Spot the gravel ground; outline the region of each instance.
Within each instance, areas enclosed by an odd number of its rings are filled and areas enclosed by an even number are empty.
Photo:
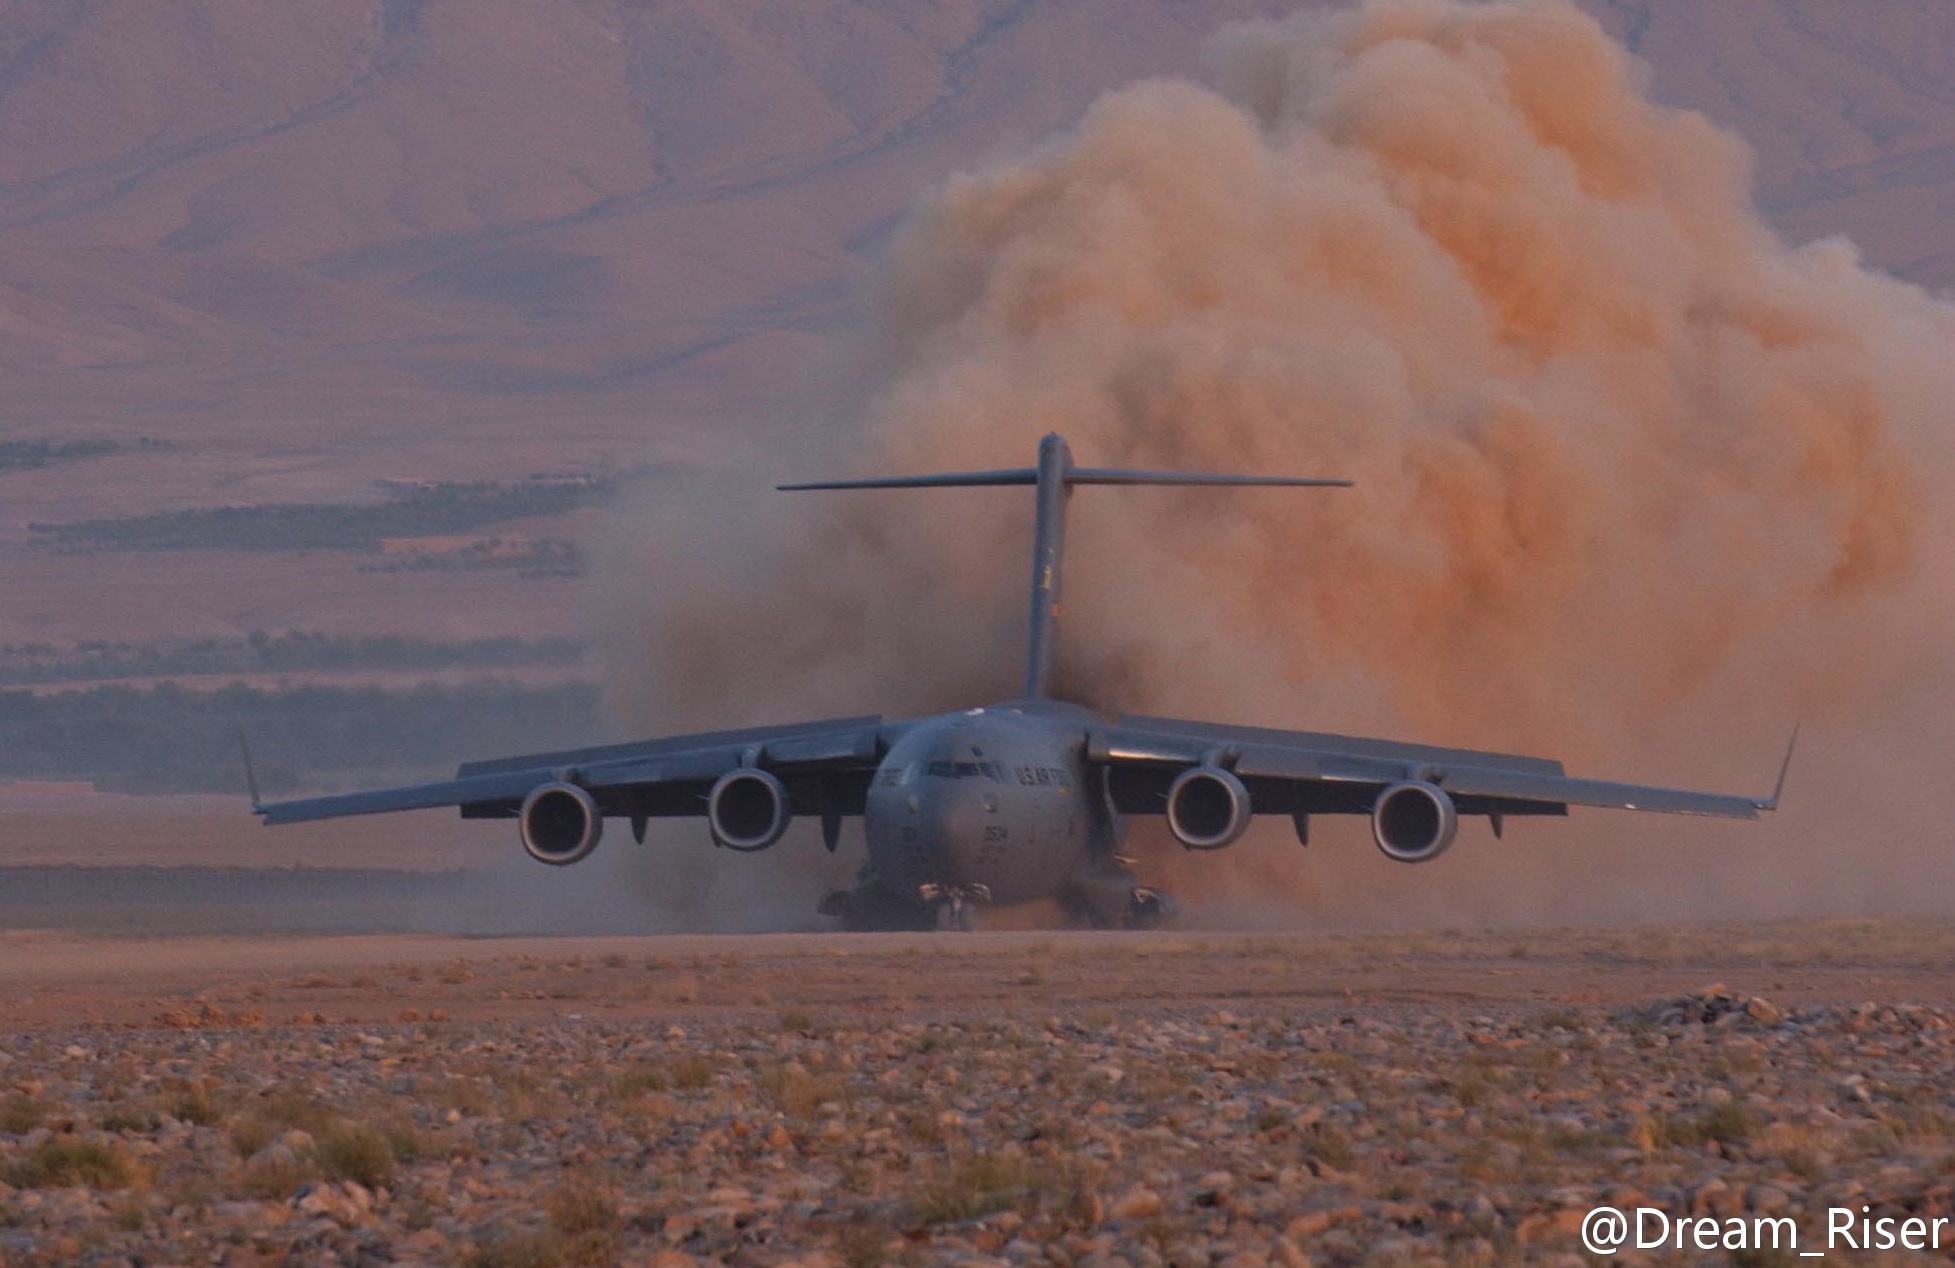
[[[1955,1111],[1946,927],[1854,925],[1792,930],[1184,940],[1040,937],[735,941],[643,939],[525,947],[402,943],[349,957],[343,942],[271,946],[277,970],[249,970],[216,955],[200,987],[111,968],[103,981],[17,967],[0,998],[27,1020],[0,1044],[0,1262],[11,1264],[808,1264],[1273,1265],[1583,1263],[1579,1222],[1598,1203],[1718,1218],[1792,1217],[1804,1248],[1823,1247],[1827,1207],[1927,1218],[1955,1213]],[[1799,1263],[1791,1252],[1668,1251],[1617,1255],[1629,1263]],[[1651,991],[1651,983],[1719,967],[1782,987],[1768,1000],[1756,985]],[[1848,1263],[1940,1262],[1933,1254],[1834,1252]],[[102,943],[96,957],[112,967],[145,948]],[[78,1025],[83,1000],[108,1017]]]

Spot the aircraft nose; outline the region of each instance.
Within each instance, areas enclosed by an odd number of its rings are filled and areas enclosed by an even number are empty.
[[[959,862],[982,841],[985,829],[993,815],[985,791],[967,784],[941,784],[920,794],[918,810],[919,825],[928,838],[936,841],[946,880],[957,881],[964,869]]]

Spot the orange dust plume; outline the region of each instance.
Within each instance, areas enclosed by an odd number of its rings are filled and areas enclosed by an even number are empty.
[[[1019,677],[1031,503],[1012,491],[779,495],[761,479],[1024,465],[1041,433],[1063,431],[1083,464],[1354,478],[1352,491],[1083,490],[1075,497],[1060,670],[1064,694],[1107,709],[1481,745],[1561,756],[1582,773],[1753,791],[1795,717],[1816,723],[1794,815],[1709,833],[1593,815],[1467,838],[1416,877],[1367,853],[1357,825],[1306,856],[1269,829],[1227,863],[1150,850],[1150,865],[1198,893],[1353,919],[1573,919],[1591,915],[1758,914],[1955,892],[1921,747],[1947,738],[1947,526],[1931,496],[1954,472],[1940,419],[1955,397],[1955,310],[1862,267],[1845,241],[1788,246],[1753,208],[1747,150],[1701,116],[1653,104],[1636,61],[1565,0],[1374,0],[1352,11],[1231,27],[1213,40],[1207,82],[1147,81],[1104,96],[1075,128],[1012,160],[950,178],[918,206],[890,250],[832,427],[803,453],[703,492],[652,499],[614,546],[600,588],[620,714],[643,732],[879,709],[900,714],[1006,698]],[[1847,883],[1870,849],[1896,863],[1878,883]]]

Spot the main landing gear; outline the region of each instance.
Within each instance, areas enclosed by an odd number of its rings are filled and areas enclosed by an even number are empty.
[[[1079,924],[1096,929],[1119,929],[1138,930],[1158,927],[1178,914],[1178,906],[1168,894],[1154,887],[1142,884],[1129,865],[1132,860],[1112,854],[1096,864],[1074,882],[1062,900],[1069,917]]]
[[[864,876],[852,889],[831,891],[821,901],[817,909],[821,915],[837,920],[844,932],[917,932],[935,930],[938,926],[938,914],[935,908],[911,902],[884,887],[871,876]]]
[[[978,908],[992,901],[991,891],[982,884],[962,885],[926,884],[918,887],[914,898],[888,889],[866,870],[852,889],[829,892],[819,904],[819,914],[837,921],[846,932],[890,932],[944,930],[967,932],[976,929]],[[1157,888],[1141,884],[1124,859],[1113,857],[1096,864],[1060,897],[1070,922],[1087,928],[1139,930],[1153,928],[1173,919],[1179,908],[1170,895]]]

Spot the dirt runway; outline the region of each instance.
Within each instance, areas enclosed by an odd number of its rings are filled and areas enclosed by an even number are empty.
[[[1594,1205],[1647,1206],[1714,1239],[1622,1253],[1615,1263],[1798,1263],[1795,1253],[1715,1240],[1769,1227],[1823,1250],[1833,1207],[1897,1221],[1943,1219],[1942,1248],[1851,1256],[1854,1263],[1944,1262],[1955,1199],[1955,924],[1915,921],[1762,926],[1334,935],[988,933],[957,935],[465,939],[442,937],[104,939],[49,932],[0,935],[0,1263],[575,1265],[983,1264],[1065,1268],[1261,1268],[1266,1265],[1582,1263],[1580,1220]]]
[[[226,1011],[257,1011],[270,1023],[302,1012],[369,1024],[395,1020],[407,1009],[474,1021],[518,1021],[557,1016],[567,1004],[596,1016],[684,1020],[704,1015],[736,1022],[786,1009],[951,1018],[1099,1008],[1170,1012],[1252,1005],[1260,1009],[1327,1009],[1357,1004],[1426,1007],[1441,1011],[1569,1005],[1625,1007],[1715,982],[1787,1003],[1830,1005],[1875,1000],[1955,1008],[1955,925],[1926,921],[1837,921],[1803,925],[1333,935],[1202,933],[1115,934],[1024,932],[978,934],[695,936],[488,939],[432,936],[110,939],[38,931],[0,935],[0,1011],[13,1031],[147,1024],[164,1010],[209,1003]]]

